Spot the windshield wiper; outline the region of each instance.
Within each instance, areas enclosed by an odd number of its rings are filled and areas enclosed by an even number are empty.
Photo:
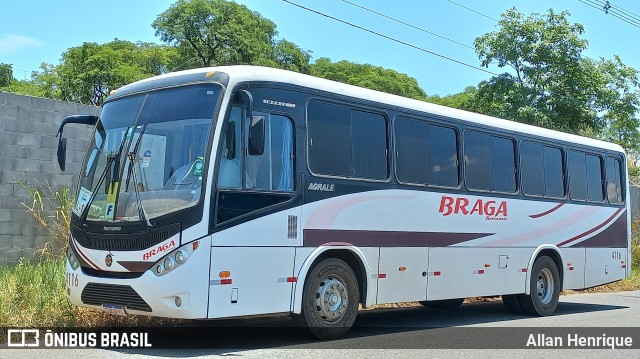
[[[97,194],[98,190],[105,178],[112,165],[120,156],[127,138],[127,135],[130,129],[128,128],[120,143],[118,151],[107,154],[107,162],[103,171],[100,176],[98,181],[93,188],[92,193],[84,208],[81,214],[79,222],[84,224],[82,225],[87,228],[87,223],[84,223],[88,215],[89,210]]]
[[[153,227],[144,208],[143,204],[140,198],[140,195],[137,183],[135,165],[136,153],[138,153],[139,147],[144,133],[146,129],[147,125],[145,124],[141,130],[138,138],[134,147],[132,151],[128,153],[129,165],[126,181],[125,187],[125,191],[128,191],[130,180],[133,176],[134,187],[134,191],[136,199],[136,203],[138,208],[139,219],[149,227]]]

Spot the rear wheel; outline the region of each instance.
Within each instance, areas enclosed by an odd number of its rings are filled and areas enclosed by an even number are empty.
[[[295,319],[298,325],[305,328],[310,335],[319,339],[333,339],[345,335],[350,329],[356,318],[359,301],[359,292],[357,279],[351,268],[343,260],[332,258],[318,263],[310,272],[305,282],[302,301],[302,313]]]
[[[457,309],[461,306],[465,299],[466,298],[457,298],[455,299],[442,300],[430,301],[420,301],[419,303],[426,307],[437,308],[441,308],[453,310]]]
[[[553,314],[558,304],[561,285],[558,269],[554,261],[549,256],[542,256],[536,260],[533,266],[530,283],[530,295],[522,295],[519,301],[523,311],[527,314],[538,316],[547,316]]]

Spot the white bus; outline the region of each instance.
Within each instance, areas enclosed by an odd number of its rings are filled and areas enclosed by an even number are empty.
[[[175,72],[130,84],[109,95],[99,116],[70,116],[60,125],[59,162],[64,168],[66,142],[61,134],[66,123],[92,124],[96,128],[80,173],[77,202],[73,210],[67,265],[68,297],[73,304],[122,315],[137,314],[178,318],[211,319],[290,313],[314,337],[326,339],[344,335],[353,324],[360,304],[364,308],[377,304],[416,301],[428,305],[459,306],[466,297],[501,295],[508,311],[544,316],[554,313],[561,290],[588,288],[623,279],[630,274],[630,216],[625,154],[621,146],[395,96],[283,70],[246,66],[231,66]]]

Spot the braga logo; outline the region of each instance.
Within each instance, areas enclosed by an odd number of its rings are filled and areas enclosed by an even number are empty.
[[[486,220],[507,220],[507,201],[499,201],[478,199],[472,202],[467,198],[463,197],[458,197],[442,196],[438,212],[444,216],[448,216],[453,214],[464,215],[473,215],[484,216]]]

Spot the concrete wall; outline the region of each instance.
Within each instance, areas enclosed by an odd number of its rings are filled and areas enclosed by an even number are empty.
[[[76,124],[65,126],[64,136],[68,138],[66,172],[61,172],[57,164],[56,152],[57,146],[56,132],[62,119],[69,114],[99,114],[99,108],[72,103],[0,92],[0,262],[13,262],[22,257],[31,257],[33,250],[45,242],[45,233],[36,226],[32,217],[26,210],[22,202],[30,205],[32,201],[26,192],[14,178],[14,176],[29,187],[33,186],[43,188],[56,188],[60,186],[75,187],[86,147],[91,134],[91,128]]]

